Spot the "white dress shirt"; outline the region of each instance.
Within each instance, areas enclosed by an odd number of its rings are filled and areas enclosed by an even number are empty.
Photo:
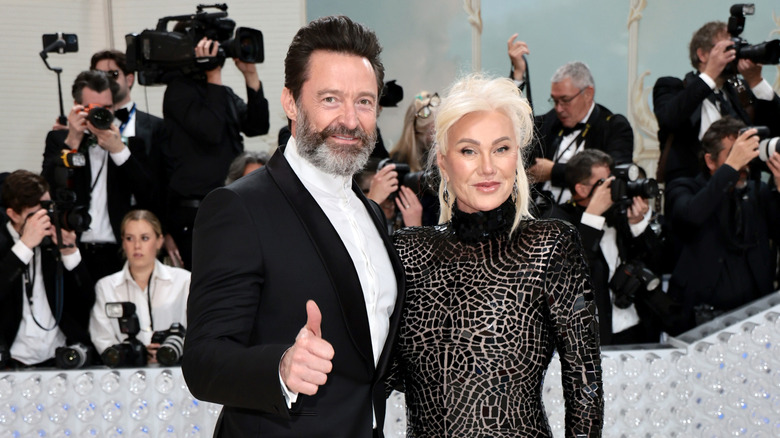
[[[383,349],[389,332],[389,319],[394,309],[397,293],[395,274],[386,248],[377,228],[365,206],[353,191],[351,177],[338,176],[326,173],[316,167],[298,153],[295,138],[291,137],[284,152],[286,159],[297,176],[325,214],[337,232],[348,252],[358,275],[367,311],[375,366]],[[295,402],[297,395],[290,392],[282,385],[290,399],[290,403]]]
[[[15,243],[11,250],[27,267],[29,277],[33,279],[32,298],[32,310],[28,301],[25,290],[26,285],[22,287],[23,300],[22,317],[19,328],[10,350],[10,354],[12,358],[27,365],[35,365],[54,357],[56,348],[66,345],[66,337],[59,327],[49,330],[39,327],[36,320],[46,329],[54,327],[56,321],[49,304],[45,288],[41,264],[41,251],[39,247],[30,250],[20,239],[20,235],[8,221],[6,226]],[[73,254],[62,256],[63,267],[69,271],[73,270],[81,261],[80,253],[77,249]],[[25,282],[23,277],[20,281]]]
[[[711,124],[718,120],[722,117],[719,106],[707,99],[706,98],[702,103],[700,130],[698,138],[701,140]],[[761,82],[751,89],[756,98],[768,101],[774,99],[774,92],[771,85],[763,78]],[[716,82],[704,72],[698,76],[716,93],[722,93],[722,90],[716,88]]]
[[[582,130],[578,128],[562,138],[561,142],[553,157],[550,158],[556,163],[566,164],[575,154],[585,149],[585,139],[578,144],[572,146],[572,144],[580,134]],[[543,190],[551,191],[553,201],[559,204],[568,202],[571,198],[571,192],[566,188],[556,187],[552,185],[551,181],[546,181],[543,186]],[[595,107],[595,103],[592,103],[591,107],[580,123],[586,123]]]
[[[123,341],[128,336],[121,333],[117,319],[107,317],[104,305],[109,302],[131,302],[135,304],[141,330],[136,338],[144,345],[150,345],[153,331],[163,331],[169,329],[172,323],[181,323],[186,328],[186,307],[190,286],[190,272],[183,269],[167,266],[156,260],[153,273],[145,290],[141,290],[130,273],[127,261],[122,270],[99,280],[96,286],[96,300],[90,316],[89,332],[97,351],[101,353],[107,348]],[[151,297],[152,314],[149,313],[149,297]]]

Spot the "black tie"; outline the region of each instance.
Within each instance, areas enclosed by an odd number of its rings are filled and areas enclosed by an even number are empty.
[[[714,99],[719,105],[721,116],[730,116],[739,119],[739,117],[730,103],[728,98],[724,94],[721,90],[721,92],[713,92]]]
[[[122,122],[122,124],[126,124],[128,122],[129,118],[129,111],[126,107],[121,109],[117,110],[114,114],[116,118]]]
[[[586,128],[586,124],[581,122],[577,124],[573,127],[569,128],[565,127],[562,128],[561,132],[561,136],[566,136],[578,130],[583,130]]]

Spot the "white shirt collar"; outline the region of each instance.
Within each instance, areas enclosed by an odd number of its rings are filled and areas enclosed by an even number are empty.
[[[595,102],[593,102],[588,112],[585,116],[580,122],[583,123],[587,123],[587,122],[591,115],[595,107]]]
[[[291,136],[284,151],[284,155],[290,166],[298,177],[304,184],[308,188],[316,190],[320,193],[332,196],[336,196],[344,190],[351,190],[352,180],[350,177],[330,174],[323,171],[315,166],[309,161],[300,155],[297,149],[297,144],[294,137]]]
[[[20,235],[15,229],[10,219],[6,223],[7,230],[8,230],[12,238],[14,243],[18,242],[19,241],[21,236]]]
[[[167,267],[158,260],[155,260],[155,265],[150,282],[157,280],[169,281],[172,279],[171,274]],[[113,286],[115,288],[126,282],[135,282],[129,270],[129,263],[126,261],[123,267],[121,276],[118,276],[114,279]]]

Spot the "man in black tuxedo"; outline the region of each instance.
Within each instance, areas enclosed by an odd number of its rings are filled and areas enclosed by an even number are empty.
[[[318,18],[297,31],[285,59],[285,84],[281,101],[294,134],[264,167],[205,197],[195,223],[192,285],[188,303],[188,328],[182,369],[189,388],[195,397],[224,405],[215,436],[334,437],[382,437],[386,391],[384,379],[399,324],[404,287],[403,270],[388,237],[380,207],[366,199],[351,176],[364,166],[375,143],[376,111],[384,73],[379,56],[381,48],[373,32],[343,16]]]
[[[89,311],[94,303],[94,284],[75,244],[77,235],[72,231],[62,230],[63,248],[56,248],[57,236],[46,209],[41,208],[41,202],[50,200],[47,183],[42,177],[29,171],[18,170],[7,176],[1,188],[5,215],[0,215],[0,359],[10,351],[10,367],[54,366],[55,348],[78,342],[90,346],[87,328]],[[60,261],[63,266],[61,273],[63,277],[62,290],[57,291],[57,265]],[[44,239],[52,243],[44,245]]]
[[[669,182],[680,177],[695,177],[700,170],[698,156],[702,137],[712,123],[725,115],[730,115],[749,125],[764,125],[769,127],[773,136],[780,136],[780,99],[761,75],[761,66],[747,59],[736,60],[736,54],[725,23],[717,21],[706,24],[695,32],[689,44],[689,56],[695,71],[687,74],[683,80],[672,77],[660,77],[653,88],[653,99],[654,111],[659,123],[658,137],[662,151],[658,175],[660,181]],[[743,76],[738,83],[744,89],[741,93],[732,81],[737,79],[737,72]]]
[[[572,197],[565,180],[565,163],[578,152],[587,149],[598,149],[610,155],[616,164],[630,163],[633,159],[633,131],[627,119],[619,114],[614,114],[607,108],[594,102],[595,82],[587,65],[581,62],[570,62],[558,68],[551,79],[550,101],[554,108],[543,115],[535,115],[535,131],[538,135],[537,142],[530,157],[528,173],[536,183],[535,190],[544,197],[538,200],[543,204],[551,203],[556,204],[564,203]],[[527,68],[523,56],[530,53],[525,42],[516,40],[517,33],[508,39],[508,52],[512,65],[510,76],[522,91],[525,87],[524,77]]]
[[[682,244],[682,251],[670,281],[669,292],[683,303],[688,322],[678,330],[683,331],[716,315],[738,307],[773,291],[776,253],[769,241],[780,242],[780,195],[777,189],[780,184],[780,154],[775,153],[766,161],[774,180],[772,185],[749,178],[748,163],[758,156],[759,141],[754,128],[739,135],[745,123],[730,117],[725,117],[713,123],[702,138],[702,171],[694,178],[678,178],[668,183],[666,192],[670,209],[667,213]]]
[[[68,130],[53,130],[47,135],[42,174],[52,188],[52,194],[55,199],[63,195],[66,186],[76,196],[75,204],[86,207],[92,219],[90,229],[79,235],[79,246],[84,262],[92,275],[97,279],[120,270],[124,262],[120,254],[120,224],[125,214],[133,208],[153,209],[157,204],[157,187],[149,171],[143,144],[130,141],[123,137],[118,126],[112,123],[105,129],[99,129],[87,119],[89,105],[102,107],[110,112],[118,84],[101,71],[91,70],[79,73],[72,87],[74,103],[68,117]],[[63,151],[77,150],[87,159],[84,167],[66,167],[63,163]]]
[[[147,170],[154,179],[158,195],[157,203],[152,210],[162,222],[165,234],[165,248],[175,266],[182,267],[183,263],[175,242],[171,235],[167,232],[169,227],[166,219],[164,202],[166,198],[168,179],[166,172],[166,166],[163,160],[163,152],[167,146],[168,136],[163,119],[141,110],[132,99],[131,90],[135,83],[135,73],[127,67],[126,57],[125,53],[115,50],[104,50],[95,53],[91,58],[90,69],[102,71],[117,82],[119,87],[113,97],[114,101],[113,109],[116,118],[114,122],[119,128],[121,134],[128,142],[137,143],[139,148],[145,152]]]
[[[631,204],[621,206],[612,202],[611,187],[615,178],[612,174],[613,160],[608,154],[596,149],[579,152],[566,163],[566,180],[573,197],[569,202],[553,207],[552,216],[568,221],[577,227],[581,235],[594,287],[599,317],[600,340],[603,345],[609,345],[657,342],[660,333],[656,328],[652,315],[642,299],[647,291],[638,291],[636,300],[629,300],[625,289],[616,291],[611,280],[621,269],[622,263],[652,262],[655,250],[660,248],[657,236],[649,226],[650,211],[647,199],[637,197],[631,198]]]

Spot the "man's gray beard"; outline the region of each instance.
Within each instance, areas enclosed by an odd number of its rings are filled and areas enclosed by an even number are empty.
[[[358,127],[351,130],[341,126],[329,126],[322,131],[317,132],[308,124],[308,118],[302,108],[298,105],[298,119],[296,125],[296,141],[298,153],[316,167],[329,174],[351,177],[365,166],[376,143],[376,132],[367,133]],[[356,146],[335,145],[330,147],[328,140],[331,134],[344,134],[357,137],[362,141]]]

